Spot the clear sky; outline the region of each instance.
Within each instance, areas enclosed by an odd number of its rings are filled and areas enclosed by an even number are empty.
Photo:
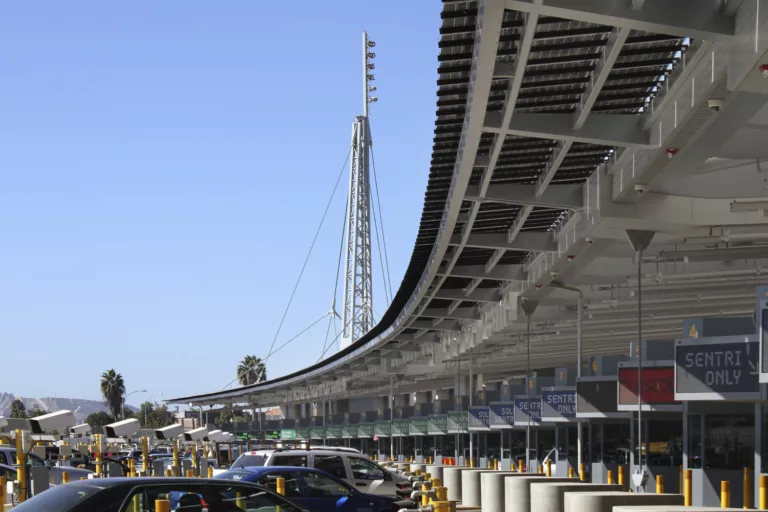
[[[349,146],[352,121],[362,111],[361,32],[366,29],[377,44],[375,63],[379,102],[372,106],[371,121],[393,287],[396,291],[413,249],[429,168],[434,124],[440,2],[435,0],[298,2],[228,1],[137,1],[122,3],[83,0],[63,2],[4,2],[0,8],[0,338],[3,365],[0,391],[23,396],[51,396],[99,399],[99,376],[110,367],[123,374],[128,390],[144,389],[170,397],[218,390],[234,378],[236,365],[245,354],[265,356]],[[296,334],[330,308],[348,179],[346,172],[277,344]],[[269,376],[280,376],[318,361],[328,323],[322,323],[269,359]],[[374,259],[376,310],[379,315],[386,310],[379,263]],[[134,404],[149,397],[139,394],[128,400]]]

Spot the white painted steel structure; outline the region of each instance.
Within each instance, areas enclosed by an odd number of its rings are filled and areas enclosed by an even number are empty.
[[[577,299],[568,286],[582,291],[583,356],[626,353],[637,332],[637,270],[626,229],[655,232],[641,264],[644,339],[677,337],[684,318],[707,316],[750,316],[754,310],[754,286],[768,283],[768,219],[765,208],[768,195],[768,83],[759,66],[768,63],[768,1],[646,0],[640,7],[628,0],[484,0],[477,2],[444,2],[439,58],[438,105],[432,165],[419,236],[404,280],[384,318],[354,344],[315,366],[251,387],[180,398],[173,401],[208,405],[234,402],[271,404],[378,395],[394,375],[402,393],[455,387],[457,371],[467,372],[470,349],[474,372],[490,384],[526,373],[525,317],[518,314],[521,301],[539,301],[532,318],[531,364],[534,369],[576,365]],[[721,109],[710,108],[710,99],[722,102]]]

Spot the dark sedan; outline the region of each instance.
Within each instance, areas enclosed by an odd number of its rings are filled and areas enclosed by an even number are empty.
[[[413,508],[414,503],[410,501],[398,501],[398,498],[362,493],[345,482],[322,470],[300,467],[257,466],[253,467],[241,467],[224,472],[216,476],[217,479],[256,483],[272,490],[276,489],[277,478],[284,478],[285,496],[306,510],[314,512],[353,512],[363,510],[373,512],[383,512],[396,511],[402,508]]]
[[[244,510],[266,512],[301,512],[300,508],[277,494],[260,486],[249,483],[215,479],[169,478],[107,478],[72,482],[52,488],[15,507],[13,512],[118,512],[138,510],[155,512],[155,500],[165,499],[171,502],[171,510],[183,510],[187,512],[240,512]]]

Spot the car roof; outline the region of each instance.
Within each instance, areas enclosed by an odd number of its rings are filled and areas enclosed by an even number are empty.
[[[72,481],[66,486],[84,486],[104,488],[126,486],[134,487],[137,485],[143,485],[194,484],[231,485],[233,481],[229,481],[213,478],[193,479],[182,477],[144,478],[140,479],[128,477],[112,477],[108,478],[94,479]],[[243,485],[263,488],[249,482],[243,482]]]

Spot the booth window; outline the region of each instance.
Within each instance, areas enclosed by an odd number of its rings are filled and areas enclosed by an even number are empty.
[[[702,466],[702,442],[701,415],[697,414],[688,414],[688,435],[687,458],[687,469],[700,469]]]
[[[708,414],[704,416],[705,430],[705,464],[708,469],[725,469],[740,470],[745,467],[752,467],[754,463],[755,444],[754,439],[754,414],[744,413],[727,415],[723,414]]]
[[[625,423],[620,424],[606,423],[603,427],[602,452],[602,462],[609,464],[617,464],[622,465],[629,464],[629,456],[630,452],[629,448],[630,430],[630,426]]]
[[[683,432],[682,426],[682,422],[678,420],[651,420],[647,422],[647,428],[644,434],[647,444],[647,450],[645,454],[647,458],[647,464],[653,466],[678,466],[682,465]]]

